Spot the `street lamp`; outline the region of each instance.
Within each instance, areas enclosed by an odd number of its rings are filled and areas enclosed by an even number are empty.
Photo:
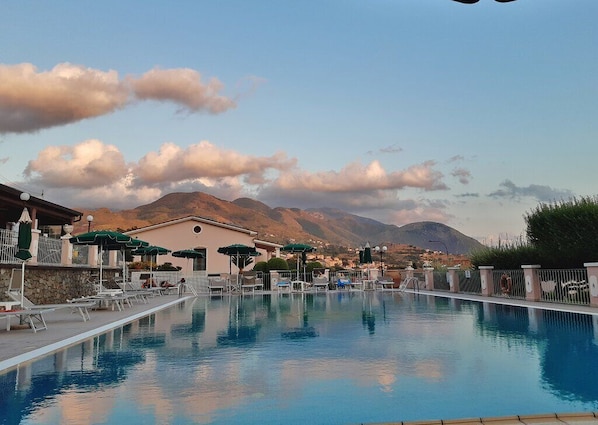
[[[432,240],[427,241],[430,243],[439,243],[443,245],[444,246],[447,257],[447,261],[448,263],[449,254],[447,244],[442,241]]]
[[[94,219],[93,215],[88,215],[86,219],[87,219],[88,225],[88,232],[90,232],[91,227],[91,223],[92,223]]]
[[[383,246],[381,247],[379,246],[375,246],[374,249],[375,251],[380,253],[381,274],[382,277],[384,274],[384,269],[383,254],[386,253],[387,249],[388,249],[387,246]]]

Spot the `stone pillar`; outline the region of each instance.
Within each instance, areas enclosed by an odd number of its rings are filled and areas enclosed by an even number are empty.
[[[541,300],[541,293],[542,295],[541,285],[537,270],[542,267],[539,265],[522,265],[521,267],[524,271],[524,275],[526,296],[525,299],[531,301],[537,301]]]
[[[434,268],[430,267],[424,267],[425,287],[426,290],[433,291],[434,289],[434,278],[433,274]]]
[[[414,277],[414,268],[411,266],[409,266],[405,268],[406,278],[410,278]]]
[[[107,264],[111,267],[117,267],[118,265],[118,256],[120,252],[121,251],[115,250],[110,250],[109,253],[109,261],[108,259],[109,264]]]
[[[481,295],[486,296],[492,296],[494,293],[494,284],[492,276],[493,272],[494,266],[479,266],[480,275],[481,283]]]
[[[586,267],[587,271],[588,281],[590,293],[590,306],[594,307],[598,306],[598,262],[594,262],[592,263],[584,263],[584,267]]]
[[[72,265],[73,251],[73,246],[70,242],[71,235],[67,234],[61,237],[61,265],[68,265],[68,266]]]
[[[455,292],[453,293],[459,292],[459,281],[457,273],[458,270],[460,270],[460,267],[449,267],[447,272],[447,276],[449,285],[449,288],[450,292]]]
[[[98,260],[98,246],[96,245],[88,245],[88,265],[93,267],[97,267],[99,265]]]
[[[30,252],[32,256],[32,258],[27,262],[30,264],[37,264],[39,248],[39,239],[41,232],[41,230],[35,228],[31,230],[31,238],[32,236],[30,247]]]

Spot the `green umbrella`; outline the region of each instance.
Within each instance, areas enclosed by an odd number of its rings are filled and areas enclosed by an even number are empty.
[[[232,274],[231,266],[234,257],[235,264],[239,269],[239,271],[253,261],[252,257],[261,255],[256,249],[256,248],[241,244],[234,244],[218,248],[217,252],[229,256],[229,274]],[[238,274],[237,276],[237,287],[238,285]]]
[[[24,298],[24,280],[25,262],[33,257],[30,251],[31,237],[31,225],[32,221],[26,207],[23,210],[18,222],[19,224],[17,248],[16,257],[22,260],[21,281],[21,307],[23,306]]]
[[[372,261],[372,256],[371,247],[369,243],[370,242],[367,242],[364,249],[363,256],[363,263],[366,264],[370,264],[374,261]],[[368,278],[370,277],[369,274],[369,265],[368,268]]]
[[[104,250],[111,250],[124,248],[133,243],[134,239],[130,236],[119,232],[107,230],[99,230],[85,233],[72,237],[68,240],[73,244],[80,245],[94,245],[99,247],[100,251],[100,274],[99,276],[100,284],[102,284],[103,272],[103,263],[102,258]]]
[[[171,255],[174,257],[181,258],[193,259],[200,258],[205,258],[204,254],[202,252],[192,249],[185,249],[181,250],[173,251]]]
[[[304,270],[304,276],[305,274],[306,253],[315,251],[317,249],[313,246],[306,244],[296,243],[292,243],[286,245],[281,248],[281,251],[292,253],[302,253],[301,258],[303,262]],[[299,261],[301,257],[297,256],[297,280],[299,277]]]
[[[157,263],[159,255],[163,255],[167,254],[172,251],[163,247],[152,245],[141,247],[131,252],[133,255],[148,256],[156,256],[156,263]],[[152,263],[150,258],[150,274],[152,271]]]

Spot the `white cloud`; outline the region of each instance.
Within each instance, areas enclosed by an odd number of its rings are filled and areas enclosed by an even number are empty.
[[[0,65],[0,133],[25,133],[67,124],[108,114],[125,107],[135,100],[152,100],[173,102],[189,113],[205,111],[215,114],[224,112],[236,106],[236,102],[218,93],[223,89],[223,84],[215,78],[204,84],[198,71],[190,69],[154,69],[137,78],[130,76],[121,81],[116,70],[104,71],[67,63],[59,64],[49,71],[40,71],[29,62],[15,65]]]

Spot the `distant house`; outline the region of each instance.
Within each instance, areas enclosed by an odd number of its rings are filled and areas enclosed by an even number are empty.
[[[233,225],[195,216],[189,216],[125,232],[131,236],[146,241],[153,245],[164,247],[172,251],[187,249],[193,249],[201,251],[204,255],[205,259],[190,260],[174,257],[170,254],[160,255],[158,260],[159,264],[169,262],[182,268],[183,274],[190,274],[194,271],[209,274],[229,273],[229,257],[217,252],[218,248],[234,244],[243,244],[249,246],[255,246],[262,255],[257,257],[255,261],[267,261],[274,256],[278,256],[281,245],[264,241],[256,240],[257,232]],[[236,268],[233,264],[231,271],[236,274]]]

